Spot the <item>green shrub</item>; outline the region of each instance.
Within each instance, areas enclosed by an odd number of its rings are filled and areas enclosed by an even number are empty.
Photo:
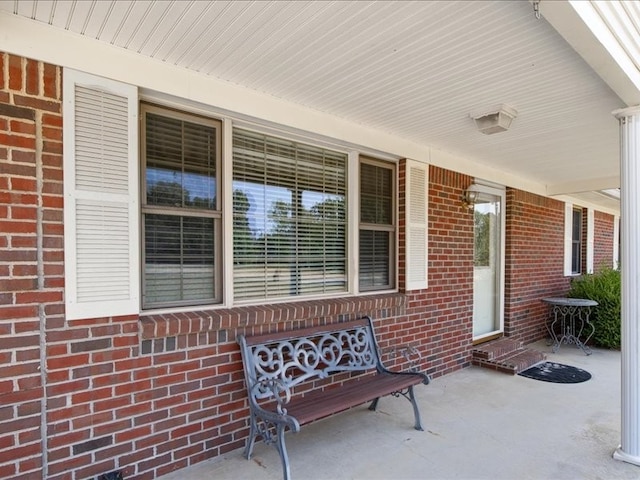
[[[593,336],[593,341],[596,346],[613,349],[620,349],[621,339],[621,280],[620,271],[609,268],[604,268],[596,273],[577,277],[572,280],[568,296],[575,298],[585,298],[597,301],[599,305],[592,310],[591,319],[595,327],[595,332]]]

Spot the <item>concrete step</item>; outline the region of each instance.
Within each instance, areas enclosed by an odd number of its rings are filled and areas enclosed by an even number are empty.
[[[514,375],[546,359],[546,355],[534,349],[523,347],[522,342],[511,340],[507,338],[502,338],[497,340],[476,346],[473,350],[472,363],[475,365]]]

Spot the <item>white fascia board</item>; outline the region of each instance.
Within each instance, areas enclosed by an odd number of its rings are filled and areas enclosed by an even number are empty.
[[[620,187],[620,179],[619,174],[615,176],[570,182],[560,184],[548,185],[546,189],[546,195],[551,196],[566,194],[570,194],[611,189],[615,189]]]
[[[540,1],[539,6],[541,14],[610,87],[628,106],[640,104],[640,73],[632,60],[613,34],[608,26],[590,1],[570,1]]]
[[[367,128],[349,121],[221,80],[159,61],[92,39],[11,14],[0,12],[0,50],[138,86],[144,89],[163,93],[276,124],[310,132],[347,143],[361,145],[395,155],[399,158],[413,158],[428,163],[429,147],[377,130]]]

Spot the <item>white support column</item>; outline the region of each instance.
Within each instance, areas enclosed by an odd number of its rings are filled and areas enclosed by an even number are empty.
[[[621,260],[622,290],[621,321],[622,325],[621,338],[622,370],[621,411],[621,445],[614,453],[613,458],[640,466],[640,311],[639,307],[640,289],[640,107],[633,107],[613,112],[620,122],[621,144],[620,172],[621,192]]]

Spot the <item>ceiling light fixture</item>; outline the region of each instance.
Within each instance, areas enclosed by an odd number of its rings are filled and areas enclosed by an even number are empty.
[[[475,122],[476,126],[481,133],[488,135],[506,131],[510,128],[512,122],[517,116],[517,111],[508,105],[502,104],[484,113],[476,114],[473,113],[469,115]]]

